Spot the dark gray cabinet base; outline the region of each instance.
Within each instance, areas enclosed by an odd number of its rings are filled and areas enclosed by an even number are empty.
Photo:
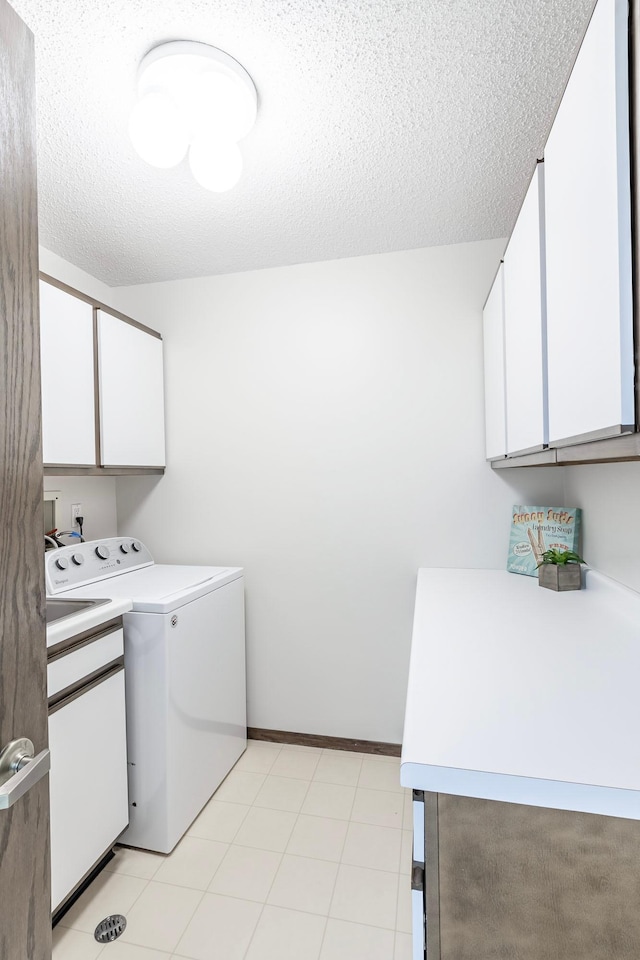
[[[640,822],[600,816],[439,794],[425,794],[427,960],[637,960],[640,956]]]

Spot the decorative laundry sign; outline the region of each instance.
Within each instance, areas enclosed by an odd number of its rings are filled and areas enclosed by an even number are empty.
[[[507,570],[511,572],[536,577],[538,576],[538,566],[542,561],[542,555],[547,549],[568,550],[579,553],[579,547],[582,513],[580,508],[529,506],[513,505],[512,512]]]

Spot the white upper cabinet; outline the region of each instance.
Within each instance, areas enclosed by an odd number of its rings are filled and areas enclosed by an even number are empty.
[[[107,467],[131,466],[146,467],[163,467],[165,462],[163,373],[162,339],[145,330],[99,309],[98,319],[99,388],[101,437],[101,464]]]
[[[631,265],[630,188],[627,29],[627,0],[599,0],[577,59],[545,149],[545,209],[546,231],[549,441],[552,446],[576,439],[613,435],[634,424],[634,379]]]
[[[543,287],[544,273],[542,258],[541,204],[544,194],[544,164],[538,163],[504,256],[504,304],[507,446],[508,455],[542,449],[547,442],[546,379],[546,318]]]
[[[75,296],[44,281],[40,281],[40,309],[43,457],[45,465],[91,466],[96,463],[93,306]]]
[[[486,449],[486,459],[496,459],[505,456],[506,452],[505,372],[504,365],[504,301],[503,266],[501,263],[483,312],[485,397]]]

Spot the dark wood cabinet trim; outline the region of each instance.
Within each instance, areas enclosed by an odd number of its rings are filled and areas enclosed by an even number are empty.
[[[614,438],[626,435],[633,434],[635,430],[635,424],[615,424],[608,427],[556,440],[548,446],[559,450],[565,447],[580,445]]]
[[[69,464],[50,464],[45,467],[45,476],[47,469],[52,469],[56,471],[60,470],[61,471],[66,468],[83,471],[97,468],[95,463],[92,464],[79,464],[75,465],[71,468]]]
[[[497,470],[506,469],[514,467],[537,466],[555,466],[559,465],[557,461],[557,451],[554,449],[547,449],[540,452],[521,456],[507,457],[490,461],[491,468]]]
[[[86,630],[49,647],[47,653],[47,661],[50,663],[86,645],[118,631],[123,628],[123,622],[121,617],[117,617],[99,626]]]
[[[93,356],[94,378],[94,419],[95,441],[95,465],[101,465],[101,419],[100,400],[99,377],[99,359],[98,336],[98,308],[93,306]]]
[[[48,712],[50,716],[124,670],[124,656],[121,656],[106,664],[69,686],[60,691],[48,700]]]
[[[628,59],[629,69],[629,128],[631,191],[632,285],[633,297],[634,382],[635,412],[636,425],[640,425],[640,385],[639,381],[640,361],[640,164],[640,146],[637,139],[640,132],[640,91],[638,87],[640,76],[638,69],[638,59],[640,48],[640,17],[639,0],[630,0],[629,7]]]
[[[440,960],[441,954],[440,921],[440,889],[439,866],[440,862],[438,816],[438,793],[424,792],[425,881],[425,889],[424,893],[425,901],[426,927],[425,934],[426,954],[430,960]]]
[[[492,469],[506,469],[525,466],[564,466],[584,464],[640,461],[640,432],[630,433],[604,439],[551,449],[524,457],[513,457],[491,462]]]
[[[55,476],[117,476],[164,475],[165,467],[137,467],[133,466],[121,467],[103,467],[94,465],[88,466],[50,465],[44,467],[44,476],[48,477]]]
[[[115,856],[113,844],[103,855],[93,867],[88,871],[56,909],[51,918],[51,924],[54,928],[60,920],[68,911],[105,867]]]
[[[161,334],[157,331],[143,324],[86,294],[55,278],[41,271],[39,274],[40,279],[93,306],[95,310],[100,310],[124,322],[129,324],[158,339],[162,340]]]
[[[510,453],[509,457],[521,457],[542,452],[549,448],[544,444],[539,444],[528,448],[527,448]]]

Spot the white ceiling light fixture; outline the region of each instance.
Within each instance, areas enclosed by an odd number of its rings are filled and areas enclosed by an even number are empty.
[[[216,192],[224,192],[236,185],[242,173],[242,156],[237,143],[252,130],[257,114],[257,93],[251,77],[237,61],[222,51],[203,43],[191,41],[173,41],[154,48],[141,61],[138,76],[138,100],[132,111],[129,123],[129,134],[135,150],[147,162],[159,168],[170,168],[180,163],[189,150],[189,163],[194,178],[206,189]]]

